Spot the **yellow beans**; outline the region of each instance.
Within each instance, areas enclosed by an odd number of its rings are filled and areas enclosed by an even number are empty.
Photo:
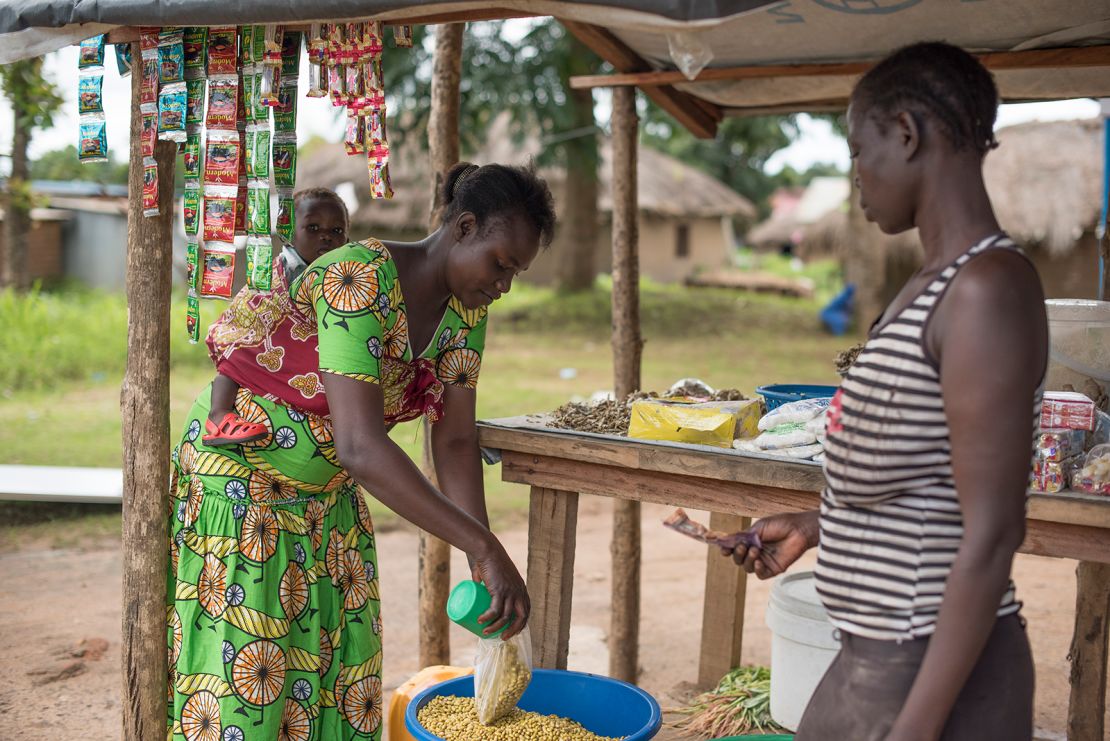
[[[480,722],[473,698],[449,696],[435,697],[418,712],[418,720],[425,729],[448,741],[620,741],[620,738],[602,737],[588,731],[576,722],[554,715],[543,715],[514,708],[499,720],[487,726]]]
[[[478,718],[483,724],[490,724],[512,711],[530,683],[531,677],[530,667],[522,659],[515,643],[511,641],[499,641],[495,643],[487,642],[482,645],[488,647],[485,656],[479,659],[475,680],[476,707]]]

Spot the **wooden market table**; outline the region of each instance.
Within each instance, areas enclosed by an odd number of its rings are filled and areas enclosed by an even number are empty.
[[[503,481],[529,485],[530,495],[527,581],[532,602],[533,654],[537,667],[565,668],[567,663],[579,494],[589,494],[710,511],[712,529],[730,531],[746,528],[751,518],[817,508],[824,481],[821,465],[700,446],[640,440],[544,428],[538,417],[519,417],[479,422],[480,444],[490,457],[501,459]],[[1075,635],[1073,639],[1069,731],[1070,741],[1101,741],[1107,677],[1107,624],[1110,614],[1110,498],[1066,493],[1030,497],[1023,553],[1079,560]],[[740,662],[746,573],[711,551],[708,557],[699,667],[699,684],[710,685]]]

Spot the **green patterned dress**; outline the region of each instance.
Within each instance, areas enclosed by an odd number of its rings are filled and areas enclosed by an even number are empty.
[[[362,492],[337,463],[329,417],[320,413],[323,397],[319,371],[340,374],[382,386],[387,424],[425,414],[436,417],[443,384],[475,388],[486,328],[485,310],[468,310],[452,299],[428,348],[416,358],[409,344],[406,311],[395,264],[381,242],[351,244],[320,257],[289,287],[279,280],[272,294],[241,293],[213,328],[208,343],[222,352],[220,370],[242,383],[235,411],[246,419],[264,424],[270,432],[264,439],[242,446],[208,447],[200,436],[210,407],[210,388],[201,393],[189,414],[184,435],[174,454],[167,609],[169,662],[168,739],[192,741],[284,741],[380,739],[382,728],[382,630],[374,529]],[[265,377],[249,372],[254,366],[266,368]]]

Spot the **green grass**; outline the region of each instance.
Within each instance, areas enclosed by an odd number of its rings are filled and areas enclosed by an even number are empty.
[[[126,308],[122,296],[81,291],[61,294],[36,293],[22,298],[0,293],[0,321],[5,322],[0,344],[9,363],[0,369],[0,414],[7,424],[0,426],[0,464],[119,467],[122,460],[119,398],[126,344]],[[751,394],[757,385],[777,382],[834,383],[833,356],[856,339],[831,337],[821,331],[816,318],[818,302],[644,283],[642,290],[643,388],[662,390],[681,377],[695,376],[718,388],[737,387]],[[479,418],[492,418],[549,410],[573,398],[612,388],[609,291],[604,281],[594,291],[569,296],[529,286],[519,285],[493,309],[478,397]],[[176,441],[194,397],[213,375],[203,344],[191,346],[182,337],[182,306],[174,304],[171,349],[171,440]],[[501,482],[499,467],[485,467],[488,503],[494,523],[502,526],[525,513],[528,499],[522,487]],[[395,429],[391,437],[417,461],[421,450],[418,423],[408,423]],[[204,321],[212,320],[224,304],[204,301]],[[374,515],[387,522],[393,517],[379,506]]]

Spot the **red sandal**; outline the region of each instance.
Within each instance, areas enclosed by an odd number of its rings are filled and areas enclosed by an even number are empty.
[[[205,445],[220,446],[233,444],[237,445],[256,441],[266,437],[269,432],[263,424],[248,422],[233,412],[229,412],[221,420],[218,426],[210,420],[205,420],[206,433],[202,439]]]

